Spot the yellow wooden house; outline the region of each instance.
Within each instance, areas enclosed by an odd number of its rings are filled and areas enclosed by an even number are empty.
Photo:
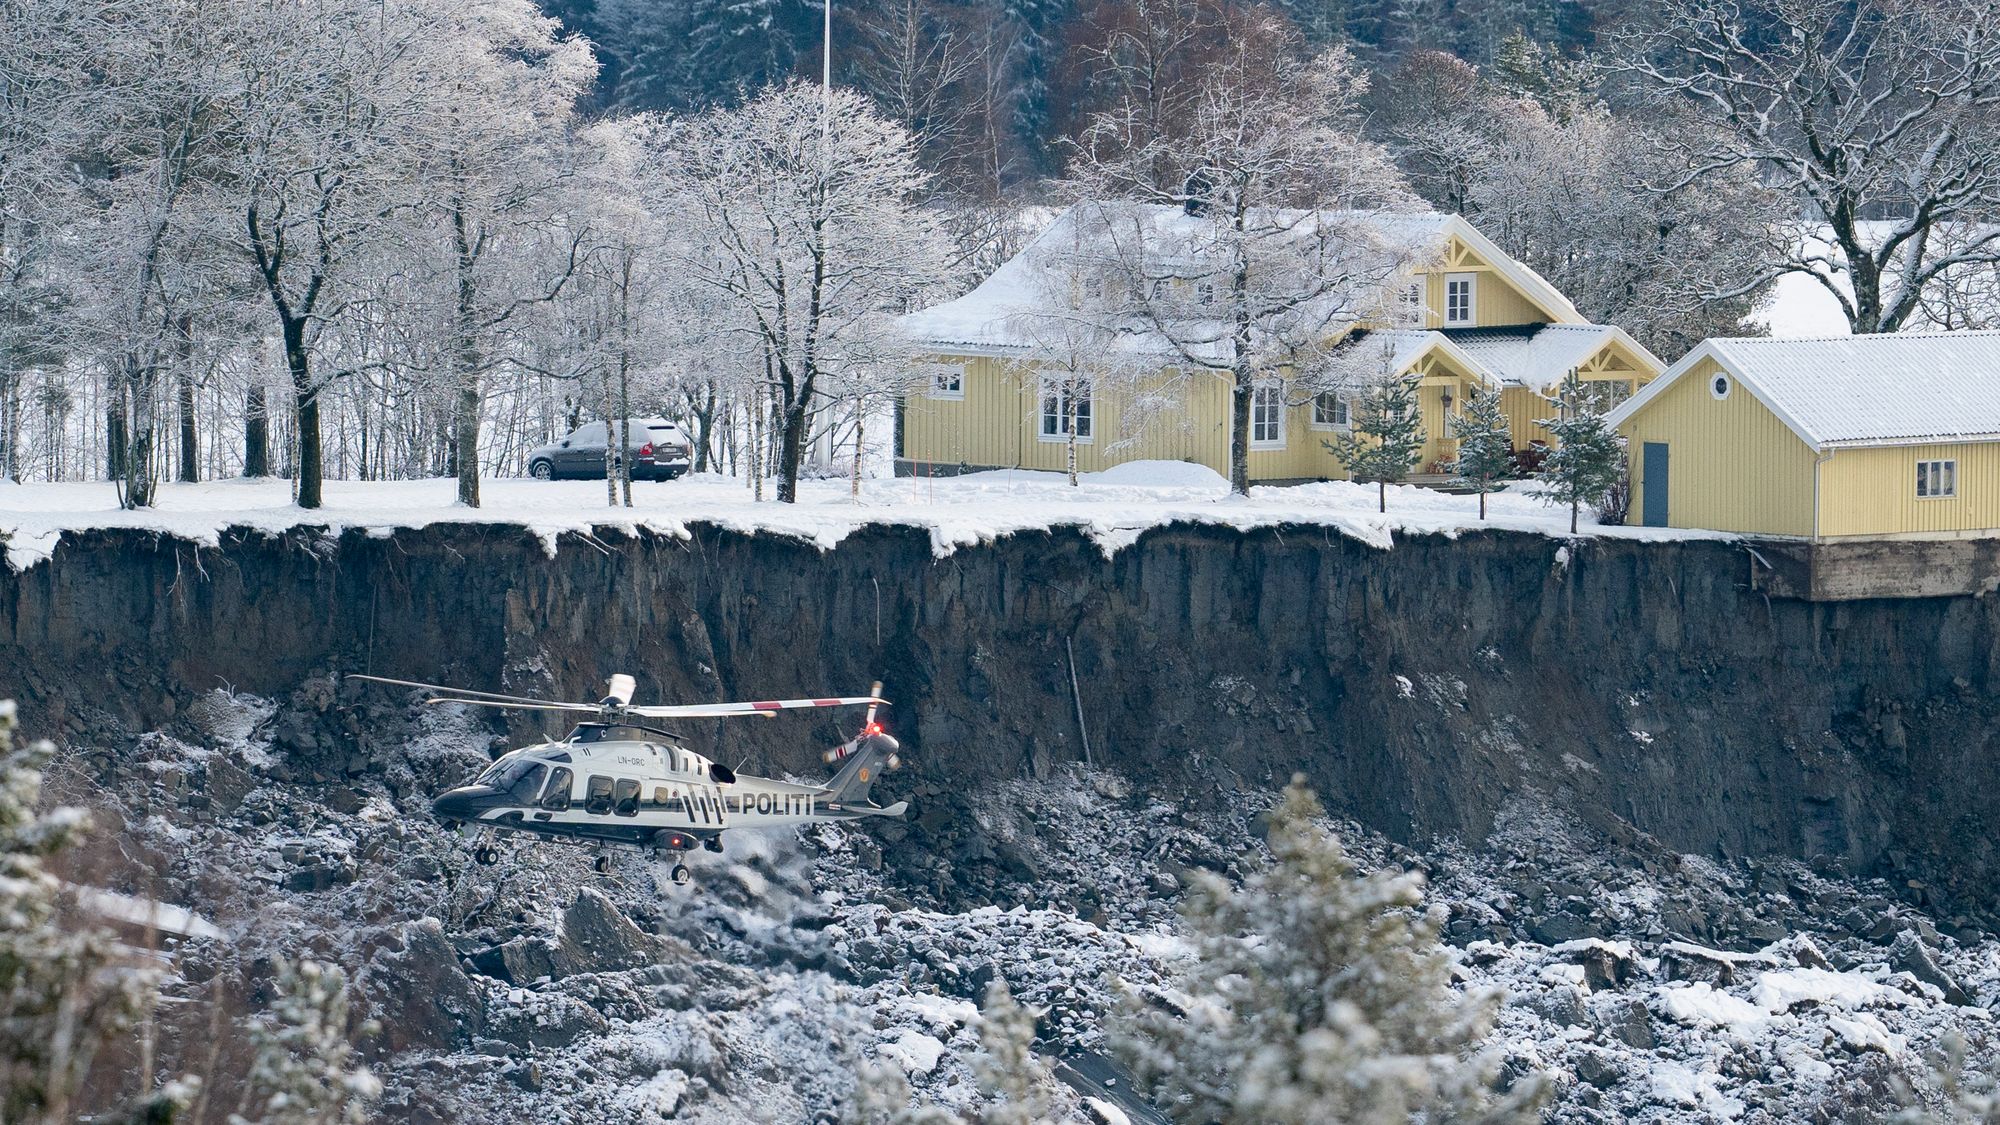
[[[1607,418],[1627,438],[1633,488],[1633,520],[1651,526],[1711,529],[1824,543],[1860,539],[1946,539],[1991,535],[2000,529],[2000,332],[1891,334],[1807,339],[1708,339]]]
[[[1229,375],[1204,371],[1188,377],[1165,350],[1144,359],[1160,372],[1108,388],[1089,383],[1073,402],[1063,359],[1023,326],[1046,288],[1037,284],[1038,249],[1074,238],[1071,209],[970,294],[902,318],[898,324],[920,357],[912,389],[898,405],[896,469],[899,474],[942,475],[999,468],[1064,469],[1071,416],[1076,420],[1078,469],[1091,472],[1138,459],[1199,462],[1227,476],[1231,423]],[[1458,453],[1449,422],[1473,393],[1500,393],[1518,449],[1549,437],[1534,421],[1556,413],[1549,396],[1566,373],[1576,369],[1608,405],[1624,400],[1659,374],[1663,364],[1621,328],[1590,323],[1549,282],[1509,256],[1460,216],[1429,213],[1375,218],[1415,251],[1414,265],[1397,277],[1379,315],[1341,326],[1349,347],[1382,348],[1387,375],[1418,375],[1420,409],[1427,438],[1417,473],[1437,472]],[[1353,411],[1346,395],[1313,389],[1283,369],[1258,386],[1251,403],[1250,478],[1265,483],[1342,479],[1347,475],[1325,443],[1350,427]],[[1207,304],[1202,281],[1194,280],[1194,303]]]

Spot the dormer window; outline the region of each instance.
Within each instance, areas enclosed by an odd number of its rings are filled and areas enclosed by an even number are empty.
[[[1444,321],[1447,326],[1473,326],[1476,321],[1476,276],[1472,274],[1448,274],[1445,279],[1445,309]]]

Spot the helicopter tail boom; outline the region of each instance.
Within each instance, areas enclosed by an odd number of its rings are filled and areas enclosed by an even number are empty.
[[[873,784],[883,770],[890,767],[891,760],[896,757],[899,745],[895,739],[880,733],[863,734],[843,749],[843,765],[825,785],[832,800],[844,804],[862,804],[867,801]]]

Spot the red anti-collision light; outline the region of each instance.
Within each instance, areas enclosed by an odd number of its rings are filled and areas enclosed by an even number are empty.
[[[864,729],[864,734],[870,736],[882,734],[883,726],[878,722],[871,722],[866,725]]]

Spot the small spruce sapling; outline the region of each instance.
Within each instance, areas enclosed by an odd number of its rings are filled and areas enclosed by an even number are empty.
[[[1378,484],[1378,511],[1386,512],[1386,483],[1403,481],[1415,465],[1424,443],[1421,415],[1418,408],[1418,379],[1412,374],[1379,382],[1354,400],[1356,415],[1352,430],[1333,441],[1322,440],[1322,445],[1340,461],[1355,481],[1372,481]]]
[[[1494,1090],[1498,1060],[1476,1050],[1494,1022],[1499,997],[1481,993],[1460,996],[1451,989],[1451,963],[1438,940],[1439,915],[1421,913],[1422,877],[1405,871],[1358,874],[1334,836],[1319,823],[1323,811],[1301,775],[1295,777],[1267,821],[1271,861],[1234,886],[1214,873],[1197,874],[1183,909],[1196,952],[1174,989],[1129,998],[1113,1027],[1113,1045],[1144,1090],[1179,1121],[1271,1125],[1341,1122],[1347,1125],[1403,1125],[1411,1120],[1508,1123],[1536,1121],[1545,1086],[1537,1077],[1516,1081],[1505,1095]]]
[[[1487,518],[1487,494],[1501,489],[1512,468],[1512,435],[1497,392],[1475,392],[1469,396],[1461,413],[1450,420],[1451,429],[1459,444],[1459,457],[1449,466],[1457,484],[1478,494],[1480,519]]]
[[[1623,443],[1592,404],[1587,388],[1574,369],[1565,376],[1558,393],[1559,416],[1536,423],[1548,430],[1556,442],[1536,477],[1544,484],[1543,497],[1551,503],[1571,507],[1571,534],[1578,532],[1580,510],[1584,503],[1597,504],[1612,488],[1624,473]]]

